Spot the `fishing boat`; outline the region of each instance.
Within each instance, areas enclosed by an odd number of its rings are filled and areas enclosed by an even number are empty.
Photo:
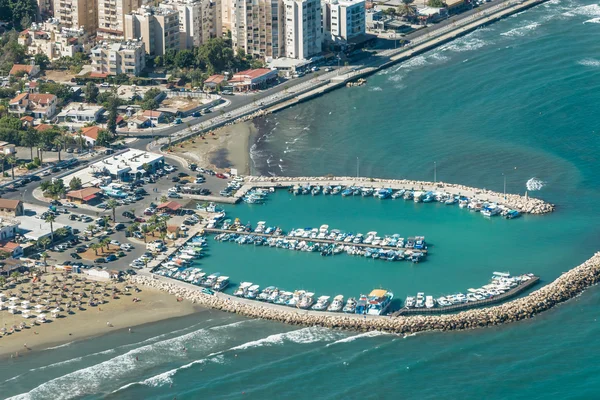
[[[469,211],[478,212],[482,210],[483,204],[481,201],[473,200],[469,202],[468,207]]]
[[[357,302],[355,298],[352,297],[347,300],[346,304],[343,308],[343,312],[346,313],[355,313]]]
[[[355,312],[357,314],[366,314],[368,309],[368,299],[366,295],[361,295],[358,301],[357,302]]]
[[[406,191],[404,188],[393,193],[391,197],[393,199],[397,199],[403,197],[406,192]]]
[[[276,288],[274,286],[270,286],[266,288],[258,295],[257,299],[261,301],[267,301],[269,297]]]
[[[331,192],[332,195],[336,195],[342,192],[342,187],[340,186],[337,186],[333,187],[333,188]]]
[[[341,193],[342,196],[344,197],[348,196],[352,196],[354,192],[354,189],[352,188],[345,188]],[[335,192],[335,189],[334,190]]]
[[[445,201],[445,205],[452,205],[456,203],[457,201],[456,197],[452,196],[451,196]]]
[[[405,301],[405,306],[406,308],[410,308],[414,307],[416,303],[415,298],[416,297],[411,296],[407,296],[406,300]]]
[[[314,293],[310,292],[305,292],[298,302],[296,307],[303,309],[309,309],[312,305],[314,302]]]
[[[392,193],[392,189],[388,188],[382,188],[377,191],[376,196],[377,197],[380,199],[387,199],[391,197]]]
[[[266,222],[264,221],[259,221],[257,224],[256,228],[254,230],[255,233],[264,233],[265,229]]]
[[[267,299],[267,302],[273,303],[279,298],[280,294],[279,288],[278,290],[277,288],[273,290]]]
[[[422,202],[423,198],[425,194],[423,191],[415,191],[413,194],[413,201],[416,203]]]
[[[294,293],[290,292],[284,291],[286,292],[280,292],[278,298],[272,303],[282,305],[286,305],[287,301],[292,298],[293,294]]]
[[[324,186],[322,191],[323,195],[327,195],[331,194],[331,193],[333,189],[331,186]]]
[[[248,288],[244,297],[248,298],[249,299],[256,299],[256,298],[258,295],[260,287],[259,285],[253,285]]]
[[[296,307],[301,299],[305,292],[304,290],[298,290],[294,292],[291,297],[286,303],[287,306]]]
[[[486,205],[481,208],[481,213],[483,216],[490,217],[495,216],[500,214],[501,210],[498,206],[498,205],[494,203],[491,203]]]
[[[342,295],[336,295],[330,305],[327,307],[327,311],[334,312],[341,312],[344,307],[344,296]]]
[[[522,215],[516,210],[508,210],[508,211],[505,216],[506,219],[512,219],[520,217]]]
[[[408,191],[406,191],[403,197],[406,200],[410,200],[414,198],[414,191],[410,190]]]
[[[316,311],[325,311],[329,305],[329,302],[330,296],[320,296],[317,300],[317,301],[311,308]]]
[[[434,201],[435,200],[435,196],[433,192],[431,191],[430,191],[426,193],[425,194],[422,200],[423,203],[429,203]]]
[[[219,273],[215,273],[210,275],[206,278],[206,279],[203,285],[203,286],[210,287],[211,287],[216,283],[217,279],[222,275]]]
[[[387,310],[390,306],[394,296],[393,293],[383,289],[375,289],[369,294],[368,299],[368,307],[367,314],[372,315],[383,315]]]
[[[318,185],[317,185],[312,188],[311,193],[313,196],[317,195],[321,193],[321,187]]]
[[[364,197],[368,197],[373,195],[374,191],[374,189],[372,188],[362,188],[361,191],[361,196]]]
[[[212,289],[216,291],[221,291],[225,289],[229,284],[229,277],[225,276],[220,276],[220,278],[219,276],[214,284],[213,283]]]
[[[250,282],[241,282],[239,286],[235,291],[234,294],[234,296],[239,297],[244,297],[246,294],[248,290],[252,285],[252,283]]]

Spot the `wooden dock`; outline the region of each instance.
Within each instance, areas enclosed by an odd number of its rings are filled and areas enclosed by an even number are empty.
[[[420,252],[426,255],[427,253],[427,249],[422,249],[401,248],[393,246],[386,246],[360,243],[360,244],[340,242],[330,239],[308,238],[299,237],[283,235],[277,236],[270,234],[251,232],[239,232],[232,230],[227,230],[215,228],[204,228],[205,233],[221,234],[221,233],[259,236],[269,238],[274,238],[292,240],[312,242],[318,243],[353,246],[365,248],[373,248],[387,250]]]
[[[419,314],[425,315],[451,313],[468,310],[471,309],[484,307],[502,302],[519,294],[530,288],[538,283],[540,278],[538,276],[534,276],[529,280],[502,294],[491,298],[474,302],[470,302],[443,307],[425,308],[403,308],[393,313],[392,316],[407,315],[412,315]]]

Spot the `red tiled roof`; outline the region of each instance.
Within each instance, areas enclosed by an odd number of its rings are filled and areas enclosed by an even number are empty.
[[[42,132],[53,128],[53,126],[48,124],[39,124],[41,125],[37,125],[34,129],[38,131],[38,132]]]
[[[18,95],[10,101],[10,104],[15,103],[20,103],[23,99],[27,98],[28,94],[29,93],[22,93]]]
[[[34,118],[30,116],[25,116],[20,118],[21,121],[33,122],[34,120]]]
[[[120,115],[118,115],[116,119],[116,123],[117,125],[124,121],[124,118]]]
[[[13,242],[8,242],[3,245],[3,246],[4,249],[13,250],[21,246],[17,243]]]
[[[92,126],[90,127],[82,128],[81,131],[82,135],[90,138],[94,140],[97,140],[100,129],[98,126]]]
[[[43,94],[33,93],[28,96],[29,100],[33,101],[34,102],[43,104],[47,104],[56,99],[56,96],[53,94]]]
[[[94,78],[104,78],[108,77],[108,73],[92,72],[91,72],[89,76],[89,77]]]
[[[210,83],[212,83],[219,84],[225,80],[225,76],[223,75],[213,75],[209,77],[204,81],[205,84]]]
[[[0,208],[5,209],[11,209],[16,210],[18,206],[21,202],[20,200],[2,199],[0,199]]]
[[[163,113],[159,111],[145,110],[142,115],[145,117],[151,117],[160,118],[163,114]]]
[[[14,64],[9,73],[11,75],[15,74],[20,71],[24,71],[29,75],[31,74],[31,70],[32,72],[34,66],[30,65],[18,64]]]
[[[172,211],[175,211],[181,208],[183,206],[182,205],[178,203],[173,201],[169,201],[161,204],[156,208],[161,209],[168,209]]]
[[[67,193],[67,197],[69,197],[84,200],[82,201],[87,201],[95,197],[95,195],[101,191],[100,189],[93,187],[88,187],[90,188],[86,188],[78,190],[70,191]]]
[[[251,69],[239,72],[235,74],[234,73],[234,78],[237,77],[241,76],[245,78],[254,79],[272,72],[272,70],[264,68],[260,68],[258,69]]]

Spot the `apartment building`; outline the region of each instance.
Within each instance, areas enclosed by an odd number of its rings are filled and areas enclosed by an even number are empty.
[[[160,4],[161,8],[176,10],[179,14],[178,22],[179,20],[180,43],[182,49],[190,49],[194,47],[198,47],[212,38],[221,37],[223,33],[222,26],[222,21],[223,15],[221,7],[225,4],[230,4],[230,0],[167,0]]]
[[[98,27],[98,0],[54,0],[54,17],[59,20],[60,24],[65,28],[78,29],[83,28],[87,34],[94,34]]]
[[[124,35],[126,40],[139,39],[144,42],[146,52],[153,56],[161,56],[170,50],[178,50],[180,47],[179,14],[176,10],[146,6],[142,6],[141,8],[125,16],[125,28]]]
[[[120,40],[124,38],[124,27],[125,15],[129,14],[133,11],[138,9],[142,4],[142,0],[98,0],[98,23],[97,36],[99,39],[112,40]]]
[[[145,43],[142,41],[135,41],[131,41],[116,43],[108,43],[104,42],[96,46],[92,49],[91,56],[92,75],[97,76],[102,76],[124,74],[135,76],[139,75],[145,67]]]
[[[25,93],[21,93],[11,100],[10,100],[8,109],[9,113],[14,114],[19,117],[26,115],[31,115],[35,118],[45,119],[49,120],[55,115],[58,101],[56,95],[51,94]]]
[[[324,42],[346,43],[353,38],[363,35],[366,29],[365,0],[323,0],[322,5],[323,26]]]
[[[232,41],[235,50],[243,50],[247,54],[261,59],[272,58],[278,58],[284,56],[284,10],[282,0],[234,0],[233,6],[231,23]]]
[[[320,0],[283,0],[285,13],[285,56],[289,58],[298,59],[307,59],[321,52],[322,39],[321,16],[321,4]]]
[[[54,7],[53,0],[36,0],[37,8],[37,12],[36,19],[39,23],[40,22],[44,20],[53,16],[54,11]]]
[[[62,57],[73,57],[75,53],[83,50],[83,48],[79,43],[79,39],[83,36],[85,32],[83,28],[75,29],[62,28],[59,22],[55,19],[51,19],[47,22],[43,23],[33,23],[29,29],[23,31],[19,34],[18,43],[25,47],[27,54],[32,55],[41,54],[45,54],[51,61]]]

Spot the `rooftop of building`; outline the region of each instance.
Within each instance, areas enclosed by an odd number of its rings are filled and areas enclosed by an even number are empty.
[[[127,40],[129,41],[117,42],[107,42],[105,41],[98,44],[92,49],[92,52],[99,50],[121,51],[126,50],[136,50],[144,47],[144,42],[140,40]]]
[[[85,103],[72,102],[64,108],[58,115],[59,117],[64,116],[73,115],[77,114],[78,115],[87,115],[91,117],[104,110],[104,106]]]

